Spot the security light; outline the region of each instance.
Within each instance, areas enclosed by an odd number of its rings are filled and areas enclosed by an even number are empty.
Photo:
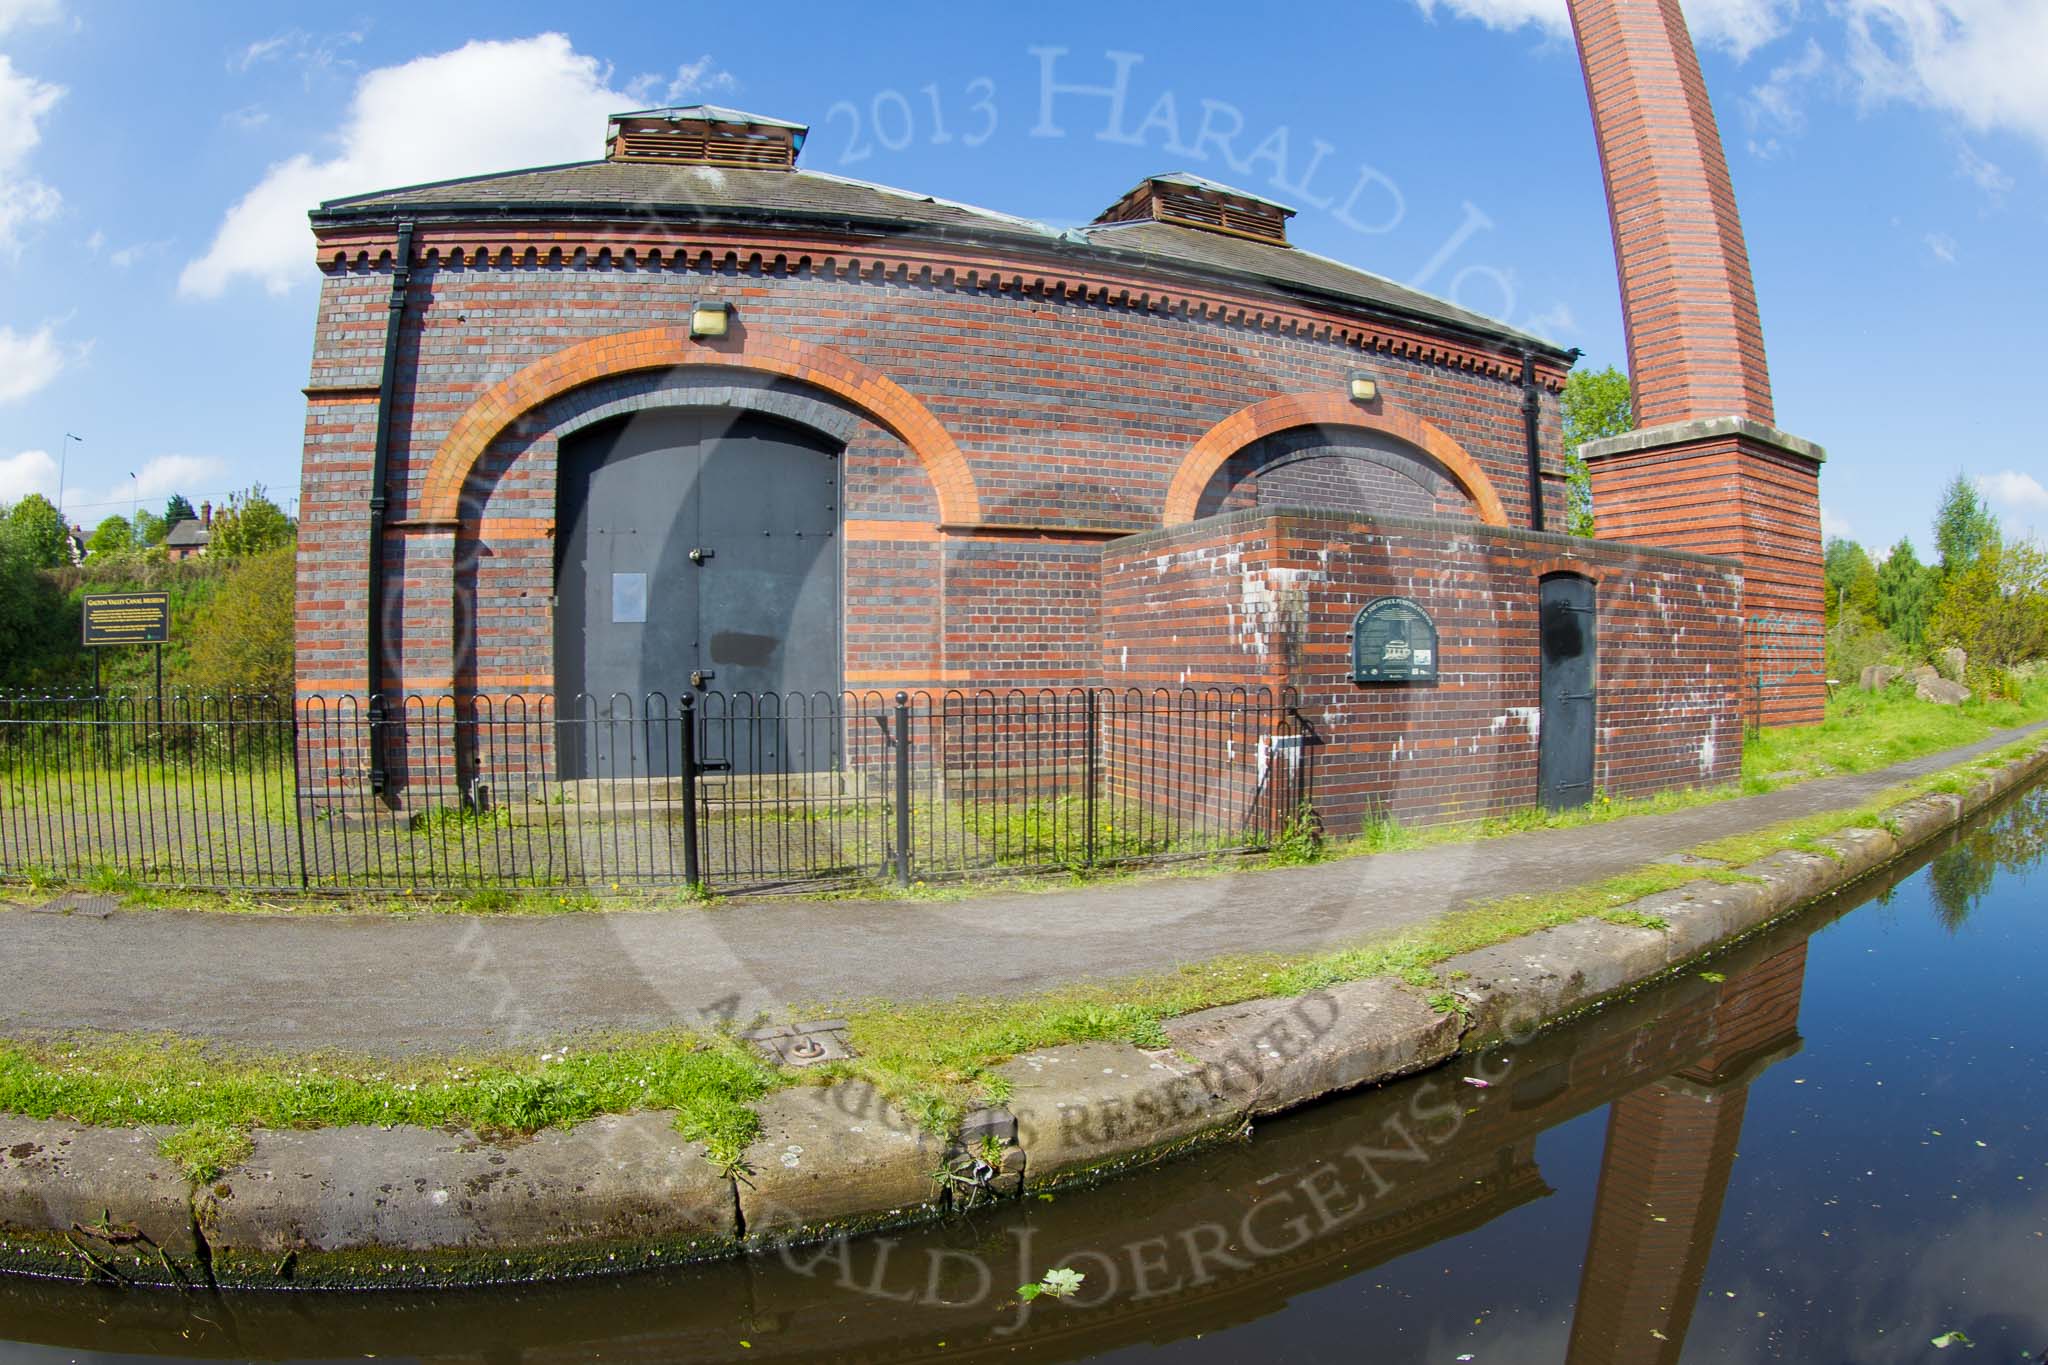
[[[692,339],[722,338],[728,334],[733,309],[729,303],[721,301],[698,302],[694,307],[690,319],[689,334]]]

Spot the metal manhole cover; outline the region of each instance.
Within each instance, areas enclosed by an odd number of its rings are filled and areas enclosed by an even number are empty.
[[[121,907],[117,898],[110,895],[72,892],[63,894],[33,908],[32,913],[81,916],[104,920]]]

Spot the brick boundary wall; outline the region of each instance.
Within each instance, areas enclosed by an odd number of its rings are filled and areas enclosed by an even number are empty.
[[[1595,783],[1616,798],[1732,781],[1739,773],[1741,752],[1741,581],[1737,566],[1724,559],[1458,521],[1258,508],[1109,543],[1102,548],[1102,671],[1108,686],[1202,686],[1250,681],[1296,690],[1315,737],[1307,752],[1317,807],[1333,832],[1352,833],[1372,813],[1416,824],[1475,818],[1535,805],[1540,717],[1538,617],[1540,581],[1551,573],[1578,573],[1596,581],[1598,654]],[[1440,679],[1434,686],[1350,683],[1348,633],[1361,606],[1386,594],[1410,597],[1431,613],[1439,633]]]

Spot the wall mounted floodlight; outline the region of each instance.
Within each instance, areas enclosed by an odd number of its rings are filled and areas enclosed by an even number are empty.
[[[689,334],[692,339],[722,338],[728,335],[733,311],[731,304],[723,301],[706,301],[695,304],[690,317]]]
[[[1379,394],[1377,382],[1374,377],[1363,372],[1353,372],[1349,377],[1349,392],[1352,400],[1361,403],[1371,403],[1377,401]]]

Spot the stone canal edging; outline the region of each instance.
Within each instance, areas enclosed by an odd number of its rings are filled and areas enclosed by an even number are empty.
[[[254,1133],[250,1157],[200,1189],[157,1151],[164,1128],[107,1128],[0,1115],[0,1271],[161,1285],[238,1287],[423,1285],[559,1276],[679,1262],[887,1228],[974,1203],[1067,1185],[1245,1132],[1253,1121],[1344,1090],[1401,1077],[1518,1038],[1665,974],[1842,888],[1957,825],[2048,767],[2045,743],[1955,793],[1929,794],[1890,808],[1874,828],[1852,828],[1738,868],[1746,881],[1703,880],[1624,906],[1663,928],[1582,919],[1441,962],[1435,992],[1382,977],[1335,985],[1302,997],[1251,1000],[1167,1021],[1168,1049],[1099,1042],[1023,1054],[998,1068],[1013,1096],[1007,1109],[973,1114],[950,1142],[933,1138],[859,1082],[778,1090],[760,1103],[761,1134],[733,1173],[716,1166],[660,1112],[608,1116],[527,1136],[488,1138],[457,1128],[358,1127]]]

